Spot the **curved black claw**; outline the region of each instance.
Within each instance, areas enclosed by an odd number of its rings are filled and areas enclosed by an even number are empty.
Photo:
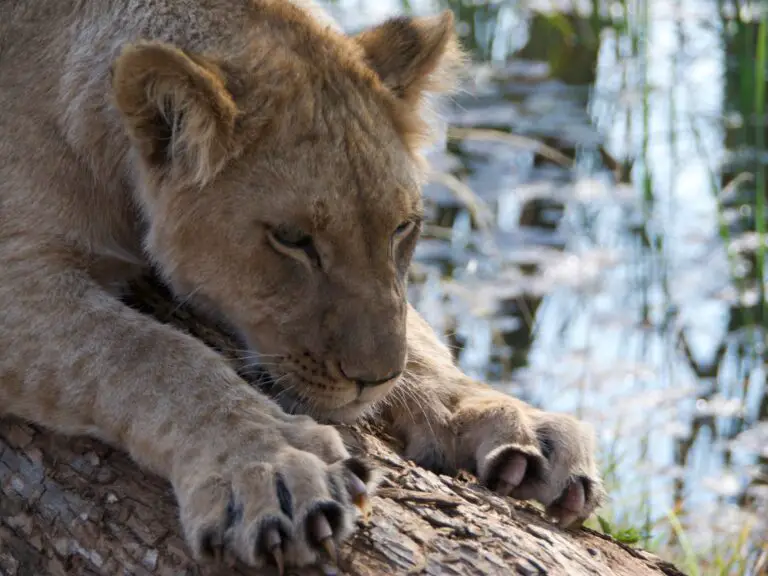
[[[327,556],[327,560],[335,566],[337,563],[337,553],[336,546],[333,539],[333,530],[330,523],[323,512],[319,511],[309,518],[309,524],[308,528],[313,541],[316,542],[320,549],[324,551]]]

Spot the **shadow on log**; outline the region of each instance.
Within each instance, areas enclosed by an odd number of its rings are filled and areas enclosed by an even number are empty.
[[[209,576],[228,574],[277,574],[273,569],[255,571],[225,564],[198,566],[191,559],[179,531],[176,505],[169,483],[138,468],[124,453],[87,438],[65,438],[13,419],[0,420],[0,576],[122,575]],[[565,532],[550,523],[532,506],[491,494],[468,475],[451,478],[431,473],[399,458],[393,441],[369,429],[346,427],[341,429],[352,450],[361,450],[385,471],[387,477],[372,502],[372,516],[343,547],[339,560],[339,572],[355,576],[390,574],[424,575],[587,575],[683,575],[669,563],[586,529]],[[163,321],[178,325],[222,351],[234,348],[223,330],[172,302],[166,293],[150,280],[136,285],[130,303]]]

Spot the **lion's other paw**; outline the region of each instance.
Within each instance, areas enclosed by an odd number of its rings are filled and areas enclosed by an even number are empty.
[[[562,525],[568,527],[586,519],[600,503],[604,497],[602,483],[596,476],[582,472],[583,467],[577,462],[560,468],[538,453],[530,454],[534,450],[514,445],[502,445],[492,452],[481,466],[487,471],[481,479],[489,488],[500,494],[522,500],[535,500],[547,505],[547,513]]]
[[[475,470],[483,483],[495,492],[521,500],[534,500],[546,505],[547,514],[564,527],[579,526],[605,500],[605,493],[594,458],[594,437],[590,426],[569,416],[540,411],[511,397],[498,393],[493,393],[465,399],[456,415],[460,431],[459,460]]]
[[[534,482],[527,486],[523,486],[516,492],[515,497],[539,500],[547,506],[547,512],[564,526],[579,526],[606,500],[606,493],[598,471],[595,459],[595,439],[592,427],[568,415],[536,411],[532,418],[537,439],[548,464],[546,474],[540,481],[539,487]]]
[[[255,435],[233,438],[231,442],[213,442],[218,453],[189,461],[174,484],[179,501],[181,520],[187,541],[197,561],[235,559],[249,566],[276,565],[281,574],[286,567],[298,567],[316,563],[335,564],[338,546],[354,531],[356,516],[372,490],[373,470],[365,461],[338,453],[339,439],[319,425],[314,447],[317,453],[295,447],[287,438],[304,436],[295,432],[281,435],[267,434],[272,439],[267,443],[260,443]],[[328,455],[336,453],[341,458],[328,463]],[[326,438],[333,446],[320,446]]]

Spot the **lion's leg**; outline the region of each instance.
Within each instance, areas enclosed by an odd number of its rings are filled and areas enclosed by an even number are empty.
[[[337,432],[305,418],[286,415],[276,405],[242,381],[218,354],[193,338],[126,307],[95,284],[72,263],[77,261],[76,255],[42,246],[30,248],[23,238],[3,241],[0,281],[0,412],[19,416],[66,433],[90,433],[126,449],[136,460],[170,480],[179,501],[182,525],[193,553],[201,560],[223,548],[250,565],[261,565],[270,553],[298,566],[315,560],[322,551],[321,540],[339,541],[352,532],[356,511],[352,500],[366,490],[368,471],[365,465],[350,459]]]
[[[340,541],[352,531],[356,510],[352,500],[365,493],[370,470],[349,457],[336,430],[302,417],[286,415],[274,403],[243,382],[221,356],[196,339],[125,306],[98,283],[92,274],[96,256],[74,246],[88,246],[87,236],[109,213],[81,222],[66,219],[74,214],[85,218],[90,206],[82,203],[82,188],[88,185],[88,172],[77,167],[77,159],[50,134],[37,134],[24,125],[26,146],[11,141],[9,135],[20,132],[22,121],[0,111],[0,377],[0,414],[16,415],[63,433],[88,433],[125,449],[134,459],[170,480],[178,497],[182,525],[193,553],[200,559],[223,549],[251,565],[262,565],[267,558],[285,556],[285,564],[300,565],[317,560],[326,544]]]
[[[603,487],[598,475],[593,455],[593,440],[591,430],[569,416],[544,412],[464,375],[454,363],[450,353],[419,314],[410,306],[408,316],[408,332],[409,358],[406,373],[392,393],[392,399],[385,415],[392,432],[405,442],[407,456],[422,464],[447,472],[465,468],[477,473],[482,481],[499,492],[523,499],[535,499],[547,505],[551,513],[565,523],[586,518],[604,497]]]

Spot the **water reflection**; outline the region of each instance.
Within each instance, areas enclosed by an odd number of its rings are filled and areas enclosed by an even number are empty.
[[[410,299],[455,348],[464,370],[550,410],[574,412],[596,425],[613,498],[605,514],[615,522],[645,528],[654,538],[643,543],[681,561],[692,573],[747,574],[746,565],[728,564],[730,556],[755,555],[768,537],[768,407],[765,327],[768,322],[764,247],[765,197],[765,118],[755,97],[765,77],[754,65],[761,32],[755,14],[759,5],[711,0],[637,0],[633,2],[458,1],[338,0],[329,8],[350,31],[405,11],[424,15],[449,5],[460,19],[459,28],[476,58],[471,83],[447,110],[450,140],[429,154],[435,170],[443,174],[426,188],[431,226],[417,253]],[[686,541],[700,557],[683,559]],[[469,204],[462,183],[476,195]]]

